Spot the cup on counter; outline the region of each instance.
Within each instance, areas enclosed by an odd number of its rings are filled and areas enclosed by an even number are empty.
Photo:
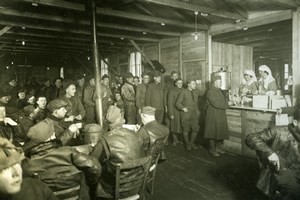
[[[277,96],[282,96],[282,90],[277,90],[276,93]]]

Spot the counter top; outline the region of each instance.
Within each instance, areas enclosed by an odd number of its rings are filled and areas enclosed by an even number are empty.
[[[271,112],[275,113],[278,111],[273,109],[257,108],[245,105],[234,105],[232,106],[228,106],[232,109],[238,109],[247,110],[258,111],[267,112]]]

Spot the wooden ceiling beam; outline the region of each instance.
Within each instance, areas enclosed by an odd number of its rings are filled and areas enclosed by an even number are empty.
[[[201,6],[196,4],[182,2],[177,0],[137,0],[137,1],[145,3],[150,3],[158,5],[170,7],[178,9],[182,9],[192,11],[192,12],[197,11],[205,13],[207,13],[210,15],[228,19],[235,19],[233,20],[242,19],[246,19],[245,16],[243,16],[239,14],[226,11],[222,10],[217,10],[214,8],[209,7],[205,6]]]
[[[257,17],[250,18],[244,22],[244,26],[245,26],[249,28],[264,25],[282,21],[291,19],[292,17],[292,10],[285,10],[283,11],[273,12],[270,14]],[[238,25],[235,23],[227,23],[225,24],[216,24],[211,26],[209,32],[212,36],[230,32],[236,30]]]
[[[20,17],[45,20],[57,22],[66,23],[77,24],[89,26],[90,22],[87,20],[81,19],[77,19],[69,17],[53,16],[53,15],[37,13],[20,11],[12,9],[6,8],[0,8],[0,14],[9,16]],[[101,22],[97,22],[97,27],[106,28],[125,31],[138,32],[140,33],[145,32],[153,34],[169,36],[179,36],[182,34],[178,32],[163,31],[159,30],[155,30],[147,28],[141,28],[133,26],[126,25],[120,24],[107,23]]]
[[[193,28],[195,24],[191,23],[187,23],[183,21],[174,20],[172,19],[168,19],[161,17],[157,17],[139,14],[122,11],[103,8],[97,7],[97,14],[126,19],[145,22],[149,22],[159,24],[162,22],[166,24],[178,27],[187,28]],[[76,3],[60,0],[39,0],[38,3],[40,5],[49,6],[64,9],[74,10],[75,11],[86,12],[85,5],[83,4]],[[208,30],[209,27],[205,25],[200,25],[199,23],[199,29],[204,30]],[[32,3],[32,0],[20,0],[24,2]]]
[[[293,9],[294,7],[294,9],[298,7],[298,5],[294,2],[287,0],[267,0],[268,2],[279,6],[285,8],[289,9]]]
[[[32,28],[33,29],[47,30],[59,32],[64,32],[68,33],[79,34],[90,35],[90,32],[87,30],[74,29],[63,26],[60,27],[51,25],[39,24],[27,22],[23,22],[12,20],[8,20],[0,19],[0,24],[5,25],[9,24],[15,26]],[[159,42],[160,40],[156,38],[150,37],[139,37],[132,35],[122,34],[112,33],[108,33],[98,32],[97,36],[107,37],[116,38],[130,38],[128,39],[134,38],[135,40],[144,41]]]
[[[55,38],[57,39],[53,39],[47,38],[49,39],[33,37],[18,35],[8,35],[5,37],[1,37],[0,40],[4,41],[17,42],[16,40],[20,40],[25,39],[25,40],[33,43],[44,44],[50,44],[60,46],[76,47],[80,47],[91,48],[91,45],[88,43],[82,43],[71,41],[62,40]],[[131,45],[124,43],[113,43],[113,46],[111,43],[113,42],[99,41],[100,46],[113,47],[128,47]]]
[[[28,30],[25,31],[27,32],[19,32],[11,30],[7,32],[7,36],[17,37],[22,38],[28,38],[37,39],[45,41],[45,40],[50,41],[61,42],[65,41],[63,42],[74,44],[72,43],[78,44],[78,42],[82,42],[87,45],[90,45],[91,41],[89,37],[84,36],[84,37],[76,35],[76,37],[73,35],[68,35],[70,36],[64,35],[60,35],[45,33],[28,32]],[[117,46],[131,46],[131,44],[130,43],[120,39],[119,38],[114,40],[109,39],[101,37],[99,37],[98,40],[99,43],[108,44],[113,43]],[[138,44],[142,45],[146,43],[147,42],[139,42]],[[56,40],[60,39],[59,40],[59,41]]]
[[[12,27],[13,26],[8,26],[10,25],[6,26],[0,30],[0,36],[1,36],[11,29]]]

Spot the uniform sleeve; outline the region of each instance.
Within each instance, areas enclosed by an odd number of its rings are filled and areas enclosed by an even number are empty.
[[[270,146],[266,145],[272,143],[276,135],[276,132],[269,128],[257,133],[255,133],[249,134],[246,138],[246,144],[250,149],[262,152],[265,156],[268,156],[272,154],[273,152],[273,151]]]
[[[87,105],[90,106],[94,106],[96,105],[94,101],[93,102],[94,97],[93,92],[90,88],[89,90],[89,87],[86,87],[84,90],[83,98],[83,102]]]
[[[271,82],[268,86],[268,91],[272,91],[276,93],[276,92],[278,88],[275,80]]]
[[[284,107],[282,108],[282,112],[283,114],[287,114],[291,116],[292,115],[297,111],[298,107],[296,106],[292,107]]]
[[[207,95],[207,99],[211,106],[215,108],[224,110],[228,108],[228,103],[223,96],[220,96],[223,94],[219,94],[216,92],[209,91]]]
[[[167,110],[169,114],[169,116],[174,116],[174,104],[173,106],[174,98],[175,98],[173,90],[169,91],[169,92],[167,96]],[[176,99],[175,100],[176,102]]]
[[[121,89],[121,93],[123,97],[126,101],[133,102],[135,101],[135,97],[134,90],[132,91],[125,85],[123,85]]]
[[[167,84],[164,88],[164,106],[168,106],[168,96],[170,92],[170,89]]]
[[[184,95],[184,91],[185,90],[181,91],[176,102],[176,107],[181,110],[186,106],[183,105]]]
[[[71,155],[72,157],[73,164],[78,168],[84,171],[87,179],[93,184],[97,183],[100,177],[102,169],[100,164],[97,159],[91,156],[81,153],[74,149],[72,149],[73,151]]]
[[[86,110],[85,110],[83,105],[80,99],[79,100],[79,96],[77,99],[78,103],[78,109],[79,113],[82,117],[83,118],[84,118],[86,114]]]
[[[152,87],[153,86],[149,85],[146,91],[145,105],[148,106],[152,105],[151,104],[151,99],[152,91]]]
[[[141,93],[141,85],[138,85],[136,89],[136,98],[135,96],[136,102],[136,106],[137,108],[141,108],[141,100],[142,102]]]

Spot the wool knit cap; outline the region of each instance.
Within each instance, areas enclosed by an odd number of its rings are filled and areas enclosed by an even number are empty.
[[[35,108],[33,105],[27,105],[29,106],[25,106],[23,109],[23,112],[25,116],[29,116],[30,114],[34,112]]]
[[[213,83],[218,80],[221,80],[221,76],[213,76],[211,79],[212,84]]]
[[[156,71],[153,73],[153,77],[157,77],[161,76],[161,73]]]
[[[143,107],[141,110],[141,113],[144,114],[151,115],[155,115],[155,113],[156,109],[150,106],[145,106],[147,107]]]
[[[7,92],[2,90],[0,90],[0,98],[7,96],[9,96],[11,95]]]
[[[61,99],[55,99],[51,101],[50,101],[48,105],[47,106],[48,111],[51,113],[52,113],[56,110],[62,107],[66,107],[68,104],[67,102]]]
[[[106,118],[110,123],[114,124],[118,119],[122,117],[121,110],[117,107],[112,105],[110,106],[109,107],[107,113]]]
[[[44,120],[35,125],[30,128],[27,134],[28,138],[35,142],[44,142],[52,136],[55,131],[54,129],[54,125],[53,123],[49,121]]]
[[[174,74],[178,74],[178,72],[174,71],[172,71],[170,75],[173,76]]]
[[[23,152],[21,148],[15,147],[10,141],[5,138],[0,137],[0,171],[13,165],[21,162],[25,157]]]
[[[129,72],[124,74],[124,78],[127,78],[125,79],[129,78],[133,78],[133,74]]]
[[[98,124],[92,123],[94,124],[88,124],[84,126],[83,131],[85,133],[90,133],[101,132],[103,131],[102,127]]]
[[[103,79],[107,78],[109,79],[109,76],[106,74],[104,74],[101,78],[101,80],[105,80]]]

